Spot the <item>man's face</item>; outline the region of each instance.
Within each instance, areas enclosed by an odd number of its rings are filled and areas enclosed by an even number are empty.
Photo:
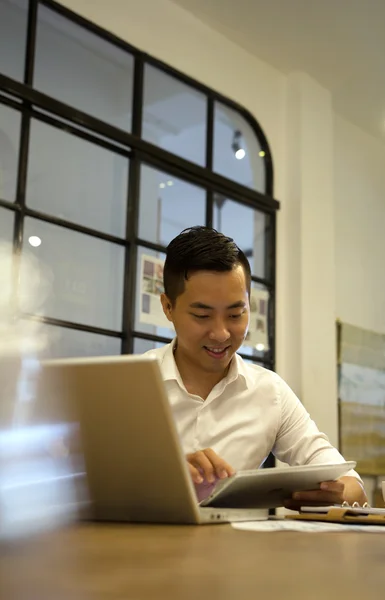
[[[175,327],[178,341],[178,353],[186,361],[206,372],[217,373],[224,372],[228,366],[234,354],[242,344],[247,332],[249,321],[249,300],[245,274],[242,266],[237,266],[232,271],[224,272],[200,271],[191,274],[185,284],[184,292],[178,296],[173,307],[166,296],[162,295],[162,303],[165,314]]]

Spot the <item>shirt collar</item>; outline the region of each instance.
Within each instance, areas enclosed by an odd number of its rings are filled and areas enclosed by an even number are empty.
[[[222,380],[224,387],[236,380],[243,380],[245,388],[250,388],[252,384],[252,380],[247,366],[243,359],[239,355],[235,354],[231,362],[229,370],[225,378]],[[162,372],[164,381],[170,381],[175,380],[183,388],[185,387],[182,380],[174,358],[174,351],[176,343],[176,337],[172,342],[166,346],[166,349],[161,362],[162,366]]]
[[[176,380],[181,387],[184,387],[180,374],[175,361],[174,355],[174,351],[176,343],[176,338],[174,338],[172,342],[166,346],[166,349],[161,362],[162,366],[162,373],[164,381],[169,381]]]
[[[242,377],[245,385],[245,389],[251,389],[254,384],[254,378],[252,375],[252,368],[244,361],[242,357],[235,353],[234,359],[236,360],[238,376]]]

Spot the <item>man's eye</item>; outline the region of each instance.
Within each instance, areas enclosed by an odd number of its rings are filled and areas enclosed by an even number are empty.
[[[207,319],[208,317],[208,315],[199,315],[193,314],[194,317],[198,319]]]
[[[242,313],[238,314],[230,315],[230,318],[233,319],[238,319],[244,314]]]

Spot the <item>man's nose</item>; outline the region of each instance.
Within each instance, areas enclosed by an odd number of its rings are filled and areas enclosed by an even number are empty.
[[[213,325],[212,329],[209,336],[211,340],[216,341],[219,343],[223,343],[227,341],[229,339],[230,335],[230,334],[224,321],[220,320],[217,320]]]

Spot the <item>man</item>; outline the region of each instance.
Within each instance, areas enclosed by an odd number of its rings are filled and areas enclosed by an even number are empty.
[[[151,353],[158,357],[177,428],[186,456],[190,472],[200,499],[209,493],[217,480],[230,476],[237,470],[260,468],[271,451],[279,459],[291,465],[343,462],[343,458],[318,429],[294,393],[278,375],[257,365],[247,364],[236,352],[244,341],[249,326],[249,301],[251,281],[250,266],[244,254],[231,239],[212,229],[203,227],[194,227],[184,231],[169,243],[164,270],[164,290],[161,300],[165,315],[174,325],[176,337],[172,343]],[[340,504],[344,501],[363,503],[367,500],[360,478],[354,470],[335,482],[324,482],[319,490],[298,492],[288,499],[286,506],[294,509],[301,505],[313,503]]]

